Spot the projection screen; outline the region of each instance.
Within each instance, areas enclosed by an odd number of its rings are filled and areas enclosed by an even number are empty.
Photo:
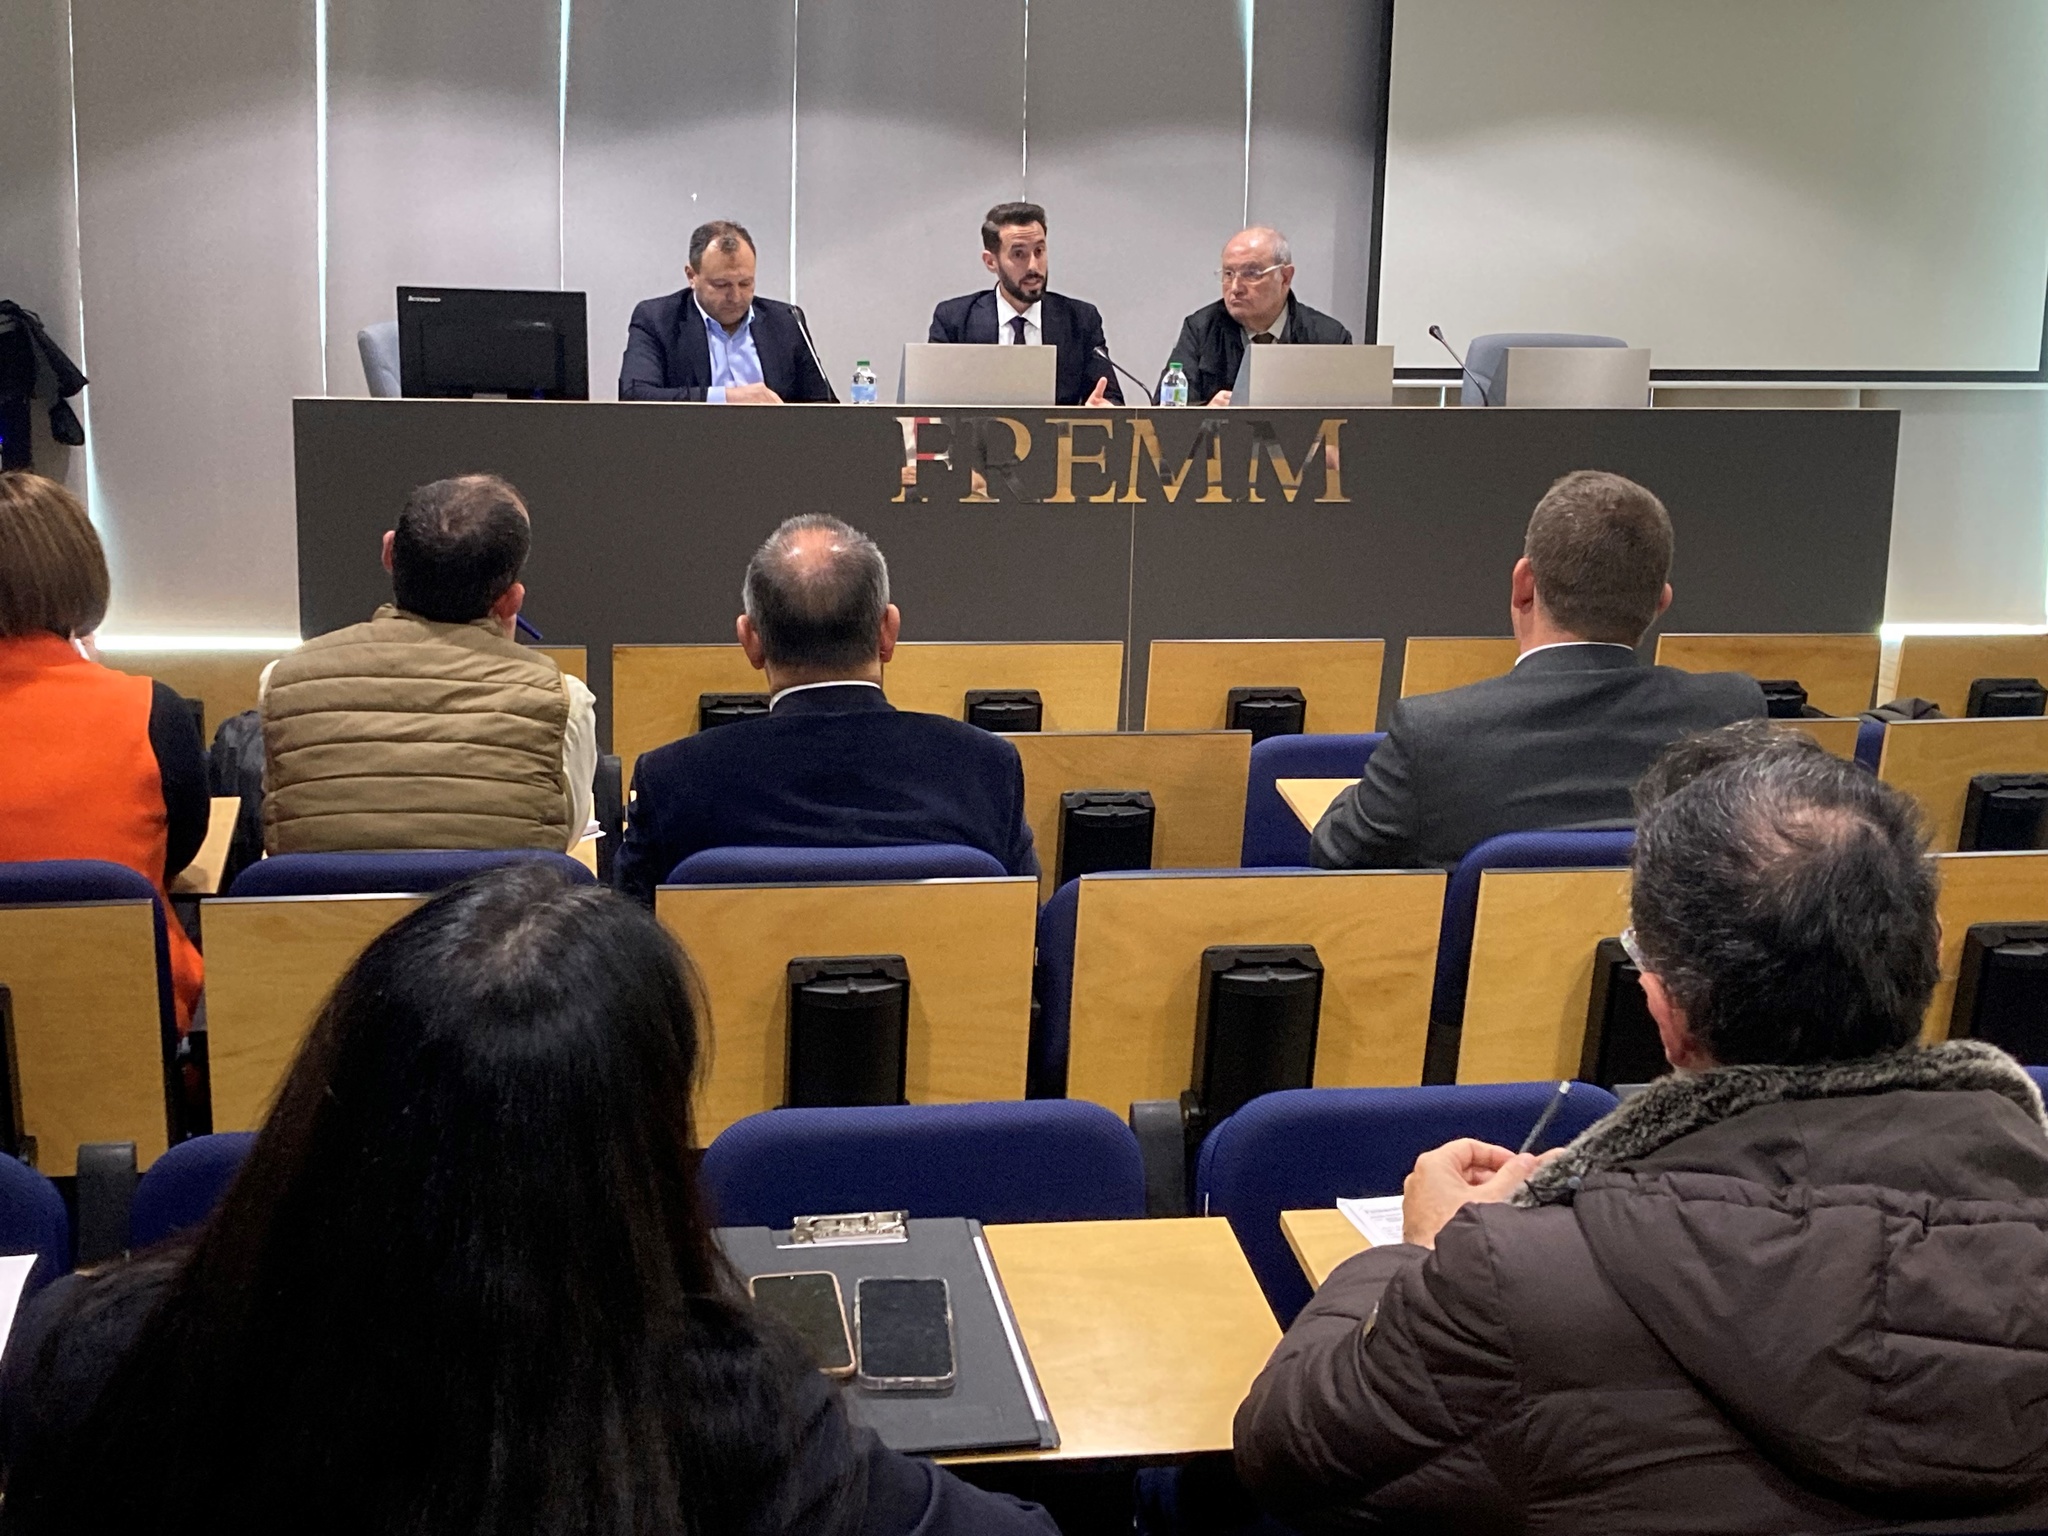
[[[1394,8],[1377,331],[1408,370],[1449,365],[1426,331],[1435,321],[1460,348],[1474,334],[1504,331],[1589,331],[1651,348],[1659,375],[1753,373],[1873,378],[2038,376],[2048,278],[2048,5],[2036,0],[1398,0]]]

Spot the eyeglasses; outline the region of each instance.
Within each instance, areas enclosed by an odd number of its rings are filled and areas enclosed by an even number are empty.
[[[1641,972],[1651,970],[1638,944],[1635,931],[1632,926],[1624,929],[1619,936],[1619,941],[1631,963]]]
[[[1219,278],[1223,286],[1227,287],[1240,284],[1248,286],[1281,269],[1285,263],[1277,263],[1261,268],[1236,268],[1226,267],[1218,270],[1214,275]]]

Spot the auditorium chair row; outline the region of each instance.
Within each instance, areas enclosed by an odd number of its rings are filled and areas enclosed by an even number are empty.
[[[1191,1084],[1202,951],[1213,946],[1313,945],[1322,985],[1311,1082],[1319,1086],[1415,1085],[1421,1078],[1430,1023],[1463,1029],[1456,1074],[1465,1083],[1554,1078],[1581,1071],[1596,947],[1626,926],[1628,833],[1520,834],[1498,840],[1454,871],[1164,871],[1094,874],[1064,887],[1042,910],[1029,877],[842,884],[664,886],[655,911],[693,955],[704,982],[716,1044],[697,1108],[705,1136],[784,1101],[791,961],[803,957],[900,956],[910,978],[903,1090],[911,1102],[965,1102],[1063,1094],[1123,1113],[1133,1102],[1173,1099]],[[42,1169],[68,1175],[81,1143],[132,1142],[144,1167],[184,1130],[167,1111],[168,997],[160,961],[163,914],[146,892],[54,900],[36,894],[52,865],[0,866],[0,978],[11,1012],[11,1086]],[[203,903],[213,1130],[256,1126],[325,993],[364,945],[422,897],[370,893],[211,899]],[[2048,922],[2048,853],[1944,855],[1942,984],[1927,1017],[1930,1039],[1945,1033],[1964,936],[1973,922]]]
[[[1741,670],[1761,678],[1797,679],[1813,705],[1830,716],[1854,716],[1876,700],[1916,696],[1930,699],[1952,718],[1963,715],[1972,679],[1997,676],[2048,677],[2048,635],[1908,636],[1887,656],[1875,634],[1668,635],[1657,641],[1657,660],[1691,670]],[[1154,641],[1147,656],[1146,729],[1208,728],[1222,725],[1224,696],[1232,686],[1296,685],[1309,696],[1308,730],[1358,732],[1376,728],[1383,641],[1301,641]],[[1047,730],[1115,729],[1126,678],[1122,643],[1038,644],[907,643],[899,647],[887,683],[899,705],[959,716],[969,689],[1037,688],[1043,695]],[[615,646],[610,687],[615,749],[630,763],[638,752],[694,730],[700,693],[757,691],[762,683],[734,646]],[[255,705],[258,676],[275,652],[123,652],[109,655],[114,666],[154,676],[204,705],[208,727]],[[1513,641],[1494,637],[1410,637],[1402,661],[1402,696],[1438,691],[1505,672],[1515,659]],[[568,671],[588,680],[588,658],[582,646],[539,647]]]

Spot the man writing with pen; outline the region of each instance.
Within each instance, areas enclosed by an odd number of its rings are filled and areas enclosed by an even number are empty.
[[[1236,1416],[1238,1476],[1269,1511],[1301,1530],[1378,1527],[1596,1533],[2043,1529],[2048,1516],[2048,1127],[2034,1082],[2010,1056],[1979,1040],[1916,1044],[1937,976],[1936,876],[1913,802],[1810,740],[1750,721],[1676,743],[1640,788],[1628,947],[1672,1071],[1547,1157],[1462,1139],[1420,1157],[1403,1193],[1404,1242],[1371,1249],[1341,1264],[1296,1319]]]

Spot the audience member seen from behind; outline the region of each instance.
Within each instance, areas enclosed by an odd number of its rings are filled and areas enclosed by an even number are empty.
[[[411,494],[381,550],[395,596],[366,622],[316,637],[278,660],[265,674],[260,702],[266,759],[264,825],[268,853],[414,849],[570,848],[580,841],[591,817],[596,754],[594,697],[583,683],[512,637],[526,590],[519,577],[531,545],[530,516],[516,489],[495,475],[469,475],[422,485]]]
[[[1911,801],[1854,765],[1789,741],[1713,767],[1713,742],[1687,745],[1701,771],[1644,811],[1634,858],[1630,944],[1673,1074],[1658,1080],[1547,1162],[1463,1140],[1419,1158],[1404,1195],[1407,1240],[1341,1264],[1299,1316],[1237,1414],[1239,1474],[1273,1511],[1306,1527],[1405,1518],[1456,1529],[1548,1527],[1584,1533],[1834,1531],[1952,1520],[2048,1525],[2048,1141],[2039,1092],[2013,1059],[1978,1041],[1914,1044],[1937,977],[1936,875]]]
[[[0,861],[99,860],[128,866],[149,880],[162,899],[168,882],[189,864],[205,839],[210,807],[206,760],[196,724],[183,700],[164,684],[103,667],[90,640],[110,605],[110,578],[101,542],[81,504],[61,485],[31,472],[0,473],[0,744]],[[179,1028],[189,1027],[202,980],[201,958],[176,920],[166,923]]]
[[[1360,782],[1336,797],[1313,832],[1311,860],[1324,868],[1452,866],[1475,845],[1498,834],[1627,820],[1631,787],[1663,748],[1683,735],[1766,713],[1760,688],[1740,674],[1695,674],[1640,663],[1634,649],[1671,601],[1672,528],[1666,509],[1650,491],[1616,474],[1580,470],[1558,479],[1535,508],[1511,580],[1511,623],[1521,654],[1510,673],[1446,692],[1403,699],[1391,711],[1385,740],[1367,761]]]
[[[902,616],[890,601],[886,560],[870,538],[833,517],[807,516],[786,520],[755,553],[746,570],[737,636],[751,664],[766,673],[771,711],[683,738],[641,756],[634,771],[635,806],[619,861],[620,887],[647,902],[675,865],[691,853],[718,846],[860,847],[960,843],[990,852],[1011,874],[1037,874],[1031,829],[1024,818],[1022,763],[1013,744],[963,722],[893,708],[882,691],[883,669],[897,643]]]
[[[751,1311],[699,1208],[690,1106],[703,1042],[686,960],[652,917],[614,895],[529,866],[490,874],[438,896],[369,945],[328,1000],[237,1180],[210,1224],[128,1263],[55,1282],[31,1303],[6,1357],[0,1407],[7,1481],[1,1528],[24,1531],[464,1533],[468,1536],[644,1536],[720,1532],[1053,1532],[1043,1513],[883,1448],[870,1431],[850,1427],[834,1387],[781,1331]]]

